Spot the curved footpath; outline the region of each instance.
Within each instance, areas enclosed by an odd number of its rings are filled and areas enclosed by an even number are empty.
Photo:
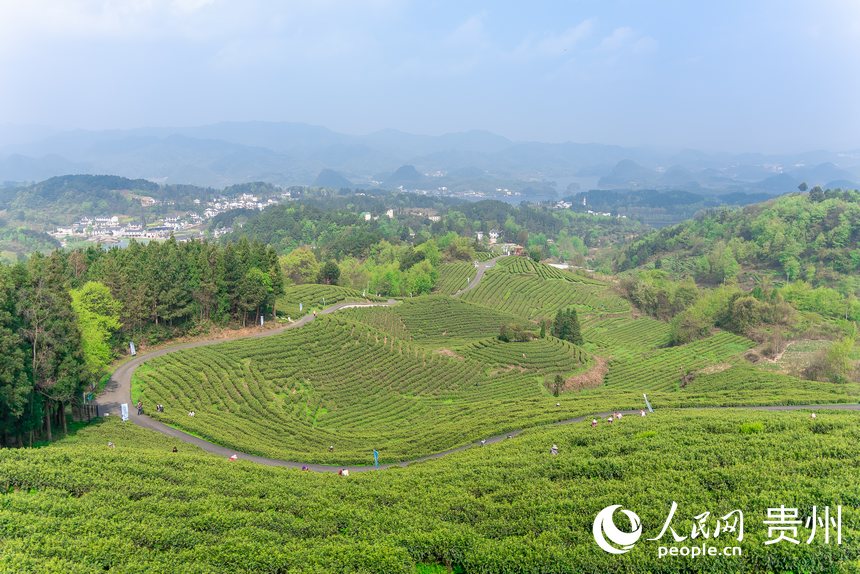
[[[338,466],[273,459],[244,453],[215,444],[187,433],[144,415],[138,415],[131,399],[131,379],[136,368],[147,360],[181,350],[222,343],[234,340],[260,338],[275,335],[290,329],[301,327],[313,321],[315,317],[309,314],[287,325],[273,329],[265,330],[242,338],[203,340],[173,345],[137,356],[116,369],[105,389],[96,400],[101,414],[120,415],[121,403],[128,403],[130,420],[137,425],[180,440],[198,447],[207,452],[225,457],[236,455],[241,459],[269,466],[296,468],[306,467],[310,470],[320,472],[336,472],[345,467],[352,472],[374,470],[373,466],[358,466],[354,465]],[[747,406],[727,407],[693,407],[697,409],[740,409],[774,411],[817,409],[860,410],[860,404],[838,404],[834,405]],[[379,469],[400,467],[439,458],[483,444],[475,442],[410,460],[397,463],[380,464]],[[330,314],[342,309],[360,307],[391,306],[399,303],[393,299],[385,302],[352,303],[342,302],[323,309],[319,314]],[[458,296],[476,287],[488,269],[495,265],[498,257],[476,265],[476,275],[467,286],[453,295]],[[554,426],[571,424],[585,421],[594,417],[606,419],[611,413],[598,413],[562,420],[542,426]],[[486,438],[485,445],[493,444],[518,435],[523,430],[518,430]],[[639,411],[622,411],[625,415],[638,414]]]

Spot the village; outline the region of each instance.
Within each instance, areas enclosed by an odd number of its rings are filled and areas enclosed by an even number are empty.
[[[218,197],[204,204],[198,199],[194,199],[194,204],[202,206],[202,210],[198,212],[189,211],[159,218],[145,224],[138,218],[122,215],[81,216],[79,220],[71,225],[58,227],[50,234],[64,245],[70,240],[81,240],[99,243],[111,244],[130,239],[164,239],[181,232],[188,237],[204,237],[203,224],[219,214],[238,209],[262,210],[269,206],[279,203],[278,199],[269,198],[264,201],[254,195],[245,193],[234,198]],[[149,197],[140,197],[141,205],[145,207],[153,207],[161,203]],[[232,228],[218,228],[213,233],[217,237],[227,232]],[[284,192],[283,197],[290,199],[290,192]],[[172,205],[172,201],[164,205]]]

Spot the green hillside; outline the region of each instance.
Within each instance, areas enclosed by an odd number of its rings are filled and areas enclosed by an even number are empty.
[[[238,450],[278,458],[324,461],[361,461],[372,447],[384,451],[386,460],[398,460],[439,451],[485,436],[560,417],[560,410],[551,407],[555,400],[544,387],[544,373],[573,373],[585,367],[588,355],[568,344],[553,345],[543,341],[514,345],[503,356],[515,357],[526,352],[534,357],[526,370],[515,369],[499,373],[500,357],[485,358],[475,347],[462,356],[437,353],[359,323],[340,318],[321,317],[307,326],[260,340],[240,341],[179,352],[148,361],[136,374],[136,394],[147,404],[165,404],[165,412],[152,415],[166,422]],[[336,445],[335,453],[327,452],[328,445]]]
[[[510,313],[529,320],[552,317],[560,309],[574,306],[582,313],[616,313],[629,311],[630,305],[622,298],[613,292],[610,285],[570,273],[520,257],[510,257],[500,260],[496,267],[488,271],[478,286],[462,296],[463,300]]]
[[[775,278],[790,281],[802,279],[817,284],[837,284],[843,277],[860,275],[860,191],[822,190],[816,189],[809,193],[791,195],[737,209],[715,209],[683,223],[656,231],[625,248],[617,263],[621,270],[649,264],[682,274],[693,274],[699,282],[720,282],[741,272],[772,272]]]
[[[718,517],[738,508],[744,512],[744,540],[729,533],[708,543],[718,547],[740,545],[742,556],[708,560],[710,571],[801,571],[831,573],[851,571],[858,565],[859,516],[850,486],[860,484],[859,467],[845,462],[860,459],[857,413],[818,413],[818,421],[810,421],[809,412],[661,411],[643,419],[632,417],[593,429],[586,423],[529,431],[514,439],[403,469],[344,477],[261,466],[207,455],[174,439],[110,419],[42,449],[0,449],[3,536],[0,570],[8,572],[72,573],[116,572],[327,572],[398,573],[472,571],[488,573],[664,571],[668,564],[687,572],[697,562],[657,558],[657,543],[645,539],[657,536],[673,500],[679,504],[673,527],[687,537],[695,515],[707,511]],[[824,543],[821,531],[814,543],[767,546],[766,509],[782,504],[808,515],[812,505],[842,508],[842,544]],[[622,504],[640,516],[645,534],[629,553],[615,557],[597,548],[592,537],[592,522],[598,511],[610,504]],[[559,445],[559,456],[549,455],[551,444]],[[804,542],[810,531],[801,527]]]
[[[502,324],[519,324],[525,326],[527,322],[512,314],[465,302],[459,299],[438,295],[406,299],[396,306],[384,308],[350,309],[342,315],[368,324],[399,338],[405,338],[425,346],[436,347],[454,346],[478,339],[496,336]]]

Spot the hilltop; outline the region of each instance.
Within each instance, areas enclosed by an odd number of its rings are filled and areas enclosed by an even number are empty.
[[[835,285],[840,281],[860,273],[860,191],[816,189],[808,193],[795,194],[740,208],[720,208],[707,211],[686,222],[651,233],[624,249],[618,260],[618,268],[622,270],[645,266],[667,269],[681,276],[692,275],[701,283],[720,283],[739,274],[764,273],[771,274],[775,280],[792,281],[802,279],[817,285]]]

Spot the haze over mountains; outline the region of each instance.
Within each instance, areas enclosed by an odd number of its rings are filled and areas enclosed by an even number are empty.
[[[162,183],[187,183],[218,187],[257,180],[283,185],[313,185],[336,187],[379,185],[412,189],[434,189],[444,186],[451,189],[489,191],[501,187],[528,193],[529,189],[555,190],[560,196],[583,189],[681,189],[716,193],[746,191],[777,194],[793,191],[800,182],[832,187],[856,186],[860,178],[860,150],[842,153],[822,151],[785,155],[706,153],[694,150],[670,151],[598,144],[519,142],[485,131],[469,131],[428,137],[389,129],[365,135],[348,135],[306,123],[230,122],[194,127],[91,131],[54,131],[41,127],[0,126],[0,182],[30,182],[68,173],[101,173],[148,179]]]

